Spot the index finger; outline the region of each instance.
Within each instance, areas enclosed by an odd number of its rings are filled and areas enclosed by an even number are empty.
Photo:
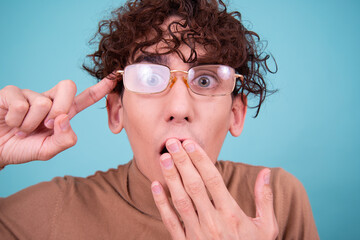
[[[229,200],[232,198],[228,190],[220,173],[211,160],[200,146],[191,140],[185,140],[182,144],[184,147],[192,162],[196,168],[200,175],[213,200],[214,204],[217,209],[225,206],[229,206]]]
[[[70,111],[69,114],[70,119],[72,118],[78,113],[90,106],[94,104],[111,92],[115,87],[117,82],[114,78],[110,78],[110,75],[113,75],[113,73],[104,78],[96,84],[86,89],[81,93],[74,98],[74,102],[73,107]]]

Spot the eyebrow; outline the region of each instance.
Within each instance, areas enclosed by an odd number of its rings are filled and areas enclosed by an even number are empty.
[[[168,62],[167,57],[166,57],[163,55],[150,55],[140,54],[134,61],[134,63],[146,62],[156,64],[167,65]]]
[[[138,63],[145,62],[150,63],[163,65],[168,66],[169,61],[167,55],[149,55],[142,53],[140,55],[136,57],[133,63]],[[196,66],[203,65],[212,64],[216,64],[216,62],[213,63],[205,60],[205,62],[202,58],[198,58],[196,62],[188,63],[189,65],[189,69]]]

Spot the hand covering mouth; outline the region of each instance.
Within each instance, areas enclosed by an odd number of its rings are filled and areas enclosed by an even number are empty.
[[[161,151],[160,150],[160,155],[165,154],[163,153],[168,153],[168,151],[165,145],[164,145]]]
[[[169,153],[166,147],[166,143],[167,139],[163,144],[160,150],[160,155],[164,154],[165,153]],[[182,143],[185,139],[180,140],[180,139],[178,140]]]

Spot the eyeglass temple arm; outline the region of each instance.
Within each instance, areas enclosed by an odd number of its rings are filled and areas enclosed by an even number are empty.
[[[244,76],[240,74],[235,74],[235,76],[234,74],[235,78],[240,78],[241,82],[245,81],[244,80]]]

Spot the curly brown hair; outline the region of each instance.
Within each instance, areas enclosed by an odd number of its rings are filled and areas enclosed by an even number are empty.
[[[244,76],[244,81],[238,81],[232,95],[242,94],[247,96],[251,94],[259,99],[253,108],[257,108],[255,117],[259,114],[260,108],[266,96],[275,90],[268,90],[264,75],[268,72],[273,73],[277,71],[277,66],[275,61],[276,71],[271,71],[267,63],[271,55],[264,53],[264,46],[258,34],[245,28],[242,22],[240,13],[236,11],[228,13],[226,6],[222,0],[129,0],[124,6],[113,11],[111,19],[100,21],[97,33],[90,43],[98,44],[98,48],[94,53],[87,55],[92,60],[90,65],[83,64],[84,69],[99,80],[107,76],[115,70],[122,69],[131,62],[134,62],[135,54],[140,51],[145,55],[160,55],[175,53],[186,63],[192,63],[196,62],[224,64],[235,68],[236,72]],[[160,42],[166,43],[166,51],[158,52],[149,52],[145,49]],[[182,20],[171,22],[165,32],[160,26],[171,16],[176,16]],[[195,43],[200,44],[205,48],[206,52],[205,56],[199,56],[195,48]],[[178,48],[184,45],[190,48],[190,54],[187,59]],[[122,81],[118,81],[115,91],[122,95],[124,89]]]

